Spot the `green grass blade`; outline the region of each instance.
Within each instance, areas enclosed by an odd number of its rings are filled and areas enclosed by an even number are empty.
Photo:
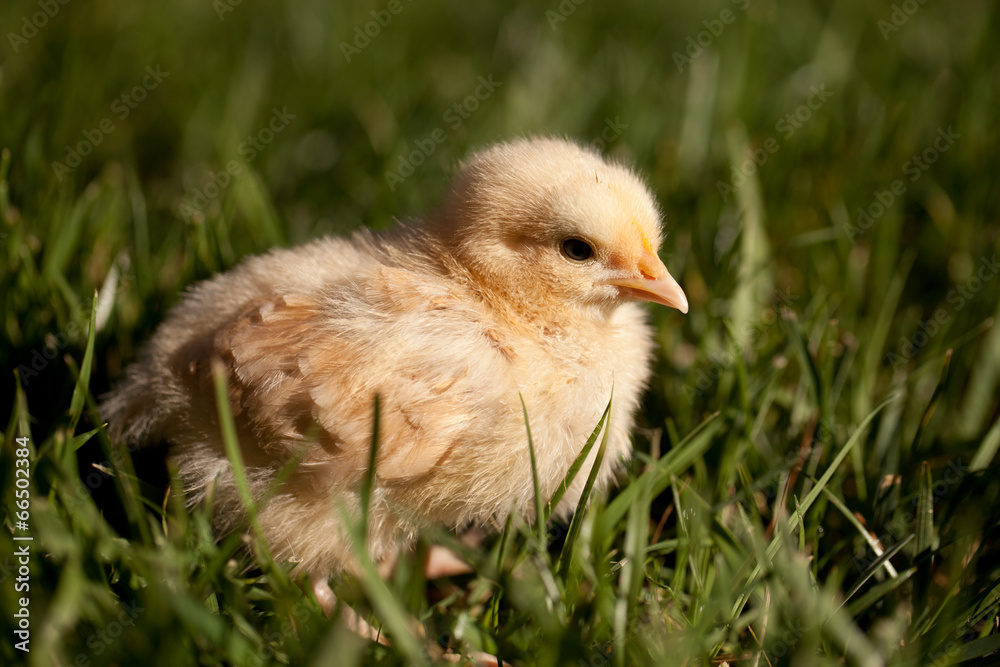
[[[824,409],[825,398],[824,385],[820,370],[808,347],[805,334],[802,329],[802,324],[793,313],[783,319],[803,368],[807,371],[808,384],[817,408],[822,413]]]
[[[541,493],[534,445],[526,406],[522,395],[519,393],[527,435],[535,502],[535,514],[534,523],[536,547],[539,551],[543,551],[546,540],[544,503]]]
[[[905,253],[885,291],[885,297],[877,308],[873,325],[867,328],[868,334],[864,352],[861,356],[860,373],[860,386],[854,394],[853,411],[855,418],[868,412],[875,389],[878,369],[883,359],[883,355],[895,312],[901,299],[908,275],[917,256],[916,250]]]
[[[855,528],[858,532],[865,540],[875,553],[881,556],[880,552],[882,548],[875,538],[874,539],[866,528],[841,500],[827,489],[823,489],[823,494],[844,516]],[[884,561],[886,570],[889,576],[893,577],[898,576],[896,570],[887,559]]]
[[[933,480],[928,463],[925,461],[921,464],[916,521],[916,553],[920,554],[930,549],[934,544],[933,505],[934,500],[933,489]]]
[[[917,572],[917,568],[910,568],[899,573],[898,577],[890,578],[878,583],[861,596],[846,606],[846,613],[852,617],[856,617],[880,600],[884,598],[891,592],[901,587]]]
[[[372,432],[368,464],[359,492],[360,500],[362,527],[362,533],[366,536],[368,531],[371,497],[374,487],[378,454],[380,418],[380,397],[376,395],[373,402]]]
[[[15,369],[15,405],[11,417],[11,423],[18,437],[26,437],[31,438],[31,418],[23,385],[20,379],[18,371]]]
[[[212,373],[218,415],[225,450],[231,465],[237,491],[247,513],[248,522],[253,532],[255,545],[258,555],[265,561],[269,560],[269,553],[262,527],[259,522],[257,504],[252,495],[246,470],[236,431],[235,424],[230,407],[225,368],[220,360],[213,360]]]
[[[983,439],[969,464],[969,471],[972,473],[985,469],[993,461],[1000,446],[1000,416],[999,416]]]
[[[10,203],[9,194],[9,183],[7,179],[11,161],[11,153],[8,147],[4,147],[0,152],[0,220],[8,220]]]
[[[993,634],[988,636],[975,639],[961,646],[956,657],[956,662],[960,663],[983,658],[993,655],[1000,651],[1000,634]]]
[[[69,412],[71,430],[75,430],[86,404],[86,396],[89,391],[89,384],[93,365],[96,335],[96,319],[98,300],[98,296],[95,291],[90,315],[86,349],[72,396]]]
[[[921,437],[931,419],[942,396],[948,379],[952,356],[952,350],[948,349],[944,356],[938,382],[924,412],[913,440],[910,452],[919,452]]]
[[[910,535],[888,549],[883,553],[865,569],[861,576],[844,597],[844,601],[841,606],[849,601],[880,568],[888,564],[890,559],[905,547],[908,543],[914,539],[914,535]]]
[[[583,448],[571,465],[561,484],[557,488],[546,506],[545,518],[548,519],[563,497],[575,478],[598,438],[610,412],[611,404],[610,399],[598,423],[587,440]]]
[[[592,467],[568,529],[565,541],[557,563],[556,572],[568,572],[572,562],[575,544],[581,528],[589,499],[597,478],[605,453],[610,434],[610,418],[609,418]]]
[[[414,665],[427,665],[425,654],[411,627],[415,621],[379,574],[374,564],[368,556],[363,523],[352,521],[346,509],[342,507],[342,515],[345,523],[349,526],[357,557],[363,573],[358,581],[378,615],[389,631],[393,646]]]

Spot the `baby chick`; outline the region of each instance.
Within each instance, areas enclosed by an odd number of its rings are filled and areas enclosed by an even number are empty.
[[[633,172],[565,139],[535,138],[494,145],[472,156],[460,169],[440,207],[426,219],[407,222],[388,232],[359,231],[351,239],[325,238],[297,248],[271,251],[194,287],[168,317],[102,409],[114,441],[128,445],[167,441],[192,504],[212,493],[215,528],[222,534],[245,525],[245,513],[223,445],[212,382],[213,364],[224,369],[240,447],[254,497],[262,497],[285,462],[299,455],[302,462],[259,511],[259,523],[276,559],[292,561],[309,576],[324,607],[333,603],[327,577],[357,568],[342,509],[360,516],[360,485],[368,469],[376,394],[381,404],[376,468],[369,509],[367,549],[376,563],[412,541],[424,522],[452,527],[501,526],[512,511],[534,518],[534,487],[521,398],[527,407],[543,497],[550,498],[601,416],[614,390],[608,447],[597,481],[603,487],[630,452],[629,430],[650,371],[653,337],[637,298],[688,311],[687,299],[656,254],[661,242],[660,212],[648,189]],[[596,450],[555,511],[564,516],[578,501]]]

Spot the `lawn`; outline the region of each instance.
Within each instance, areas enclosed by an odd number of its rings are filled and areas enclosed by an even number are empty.
[[[3,290],[0,405],[9,411],[0,458],[0,663],[35,665],[432,665],[443,649],[490,652],[515,665],[991,665],[1000,651],[1000,279],[999,6],[983,0],[890,3],[729,0],[700,3],[455,3],[220,0],[167,1],[4,0],[0,10],[0,278]],[[381,229],[434,207],[463,155],[490,142],[525,134],[567,135],[633,165],[646,176],[665,213],[664,261],[691,299],[689,314],[651,307],[659,345],[656,370],[634,437],[636,454],[616,489],[594,496],[569,524],[530,525],[517,520],[467,555],[477,573],[430,582],[407,560],[391,580],[343,578],[333,588],[393,640],[393,647],[366,643],[329,618],[256,540],[212,535],[204,508],[186,509],[160,451],[112,449],[94,409],[187,286],[258,252],[364,226]],[[411,635],[406,616],[420,620],[424,637]],[[428,533],[419,548],[453,537]]]

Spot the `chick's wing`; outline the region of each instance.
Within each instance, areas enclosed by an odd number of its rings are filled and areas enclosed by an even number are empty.
[[[309,295],[282,294],[250,305],[233,322],[217,331],[210,352],[221,358],[227,370],[231,407],[243,442],[255,443],[262,457],[283,457],[311,438],[315,441],[302,464],[323,470],[347,483],[357,483],[367,466],[373,423],[374,396],[380,396],[381,412],[377,476],[382,482],[403,481],[426,475],[474,433],[497,411],[510,387],[508,360],[512,352],[505,346],[503,336],[462,297],[445,284],[406,270],[376,267],[350,283],[341,283]],[[187,367],[202,369],[202,386],[208,366],[203,359]]]

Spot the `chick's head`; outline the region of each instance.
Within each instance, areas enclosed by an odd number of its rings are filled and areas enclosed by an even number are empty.
[[[688,306],[684,293],[657,255],[662,236],[660,211],[648,189],[629,168],[604,161],[599,154],[563,139],[528,139],[497,145],[473,156],[460,170],[429,228],[437,240],[484,291],[528,310],[543,308],[561,310],[568,307],[606,311],[630,299],[645,299],[687,312]]]

